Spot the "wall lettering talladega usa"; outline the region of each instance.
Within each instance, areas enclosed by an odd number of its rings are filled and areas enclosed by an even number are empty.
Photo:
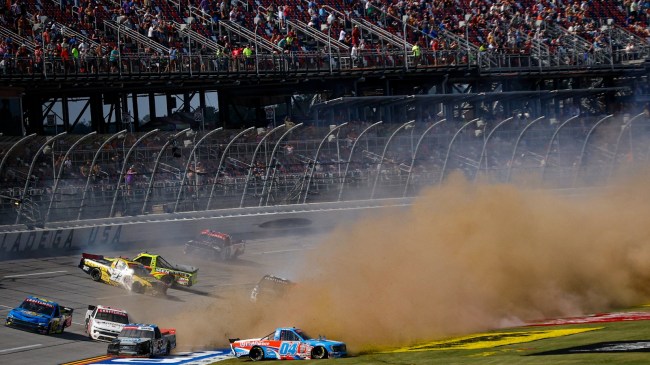
[[[13,233],[5,233],[0,236],[0,254],[5,253],[17,253],[41,250],[68,250],[78,248],[83,248],[93,246],[110,246],[119,244],[121,239],[122,231],[122,225],[118,226],[103,226],[87,228],[75,229],[43,230],[29,231]]]
[[[339,222],[348,222],[374,206],[360,207],[356,201],[350,208],[343,203],[335,205],[333,210],[329,204],[308,206],[307,210],[298,210],[294,207],[258,207],[250,208],[250,213],[242,214],[241,209],[230,212],[218,211],[211,217],[205,217],[205,212],[176,215],[171,219],[137,221],[133,220],[105,219],[95,226],[76,227],[72,226],[56,228],[5,232],[0,232],[0,259],[12,259],[27,257],[54,255],[74,251],[82,251],[103,253],[105,249],[146,249],[157,246],[183,245],[188,239],[193,239],[204,229],[213,229],[236,235],[272,234],[277,235],[287,233],[296,234],[297,230],[320,230],[334,228]]]
[[[121,225],[115,226],[95,227],[91,228],[89,236],[87,240],[87,246],[100,245],[112,245],[119,244],[122,231],[122,227]]]

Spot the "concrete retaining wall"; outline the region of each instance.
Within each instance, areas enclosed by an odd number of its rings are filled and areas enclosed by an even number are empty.
[[[50,224],[43,228],[29,230],[22,226],[5,226],[0,233],[0,260],[58,255],[84,251],[101,253],[102,250],[135,247],[145,249],[152,246],[183,244],[189,239],[196,237],[201,230],[207,228],[226,232],[245,239],[257,236],[280,235],[289,233],[322,231],[331,229],[343,222],[350,222],[365,213],[388,207],[404,207],[410,204],[410,199],[389,199],[381,200],[265,207],[245,208],[205,212],[192,212],[177,214],[166,214],[73,222],[62,224]]]

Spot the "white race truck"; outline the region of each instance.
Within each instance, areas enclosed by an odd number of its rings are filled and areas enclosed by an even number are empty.
[[[89,305],[85,318],[85,330],[89,337],[94,340],[112,341],[114,339],[118,336],[124,326],[129,323],[129,317],[127,312],[123,310],[99,305]]]

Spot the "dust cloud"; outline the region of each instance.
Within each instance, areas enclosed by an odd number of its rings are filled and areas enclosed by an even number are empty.
[[[476,185],[455,174],[445,185],[425,191],[412,206],[361,219],[332,233],[316,249],[307,253],[295,279],[299,284],[280,302],[252,304],[241,298],[219,301],[197,309],[206,314],[184,316],[177,326],[185,339],[198,344],[223,345],[231,335],[259,337],[279,325],[298,325],[313,336],[322,335],[347,342],[351,351],[357,352],[474,332],[523,324],[529,321],[585,314],[643,304],[650,296],[650,225],[648,221],[650,210],[650,173],[622,182],[615,187],[578,197],[555,194],[548,191],[523,189],[512,185]]]

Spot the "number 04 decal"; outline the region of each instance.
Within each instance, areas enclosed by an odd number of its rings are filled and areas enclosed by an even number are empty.
[[[296,353],[298,343],[288,343],[284,342],[280,347],[279,351],[280,355],[292,355]]]

